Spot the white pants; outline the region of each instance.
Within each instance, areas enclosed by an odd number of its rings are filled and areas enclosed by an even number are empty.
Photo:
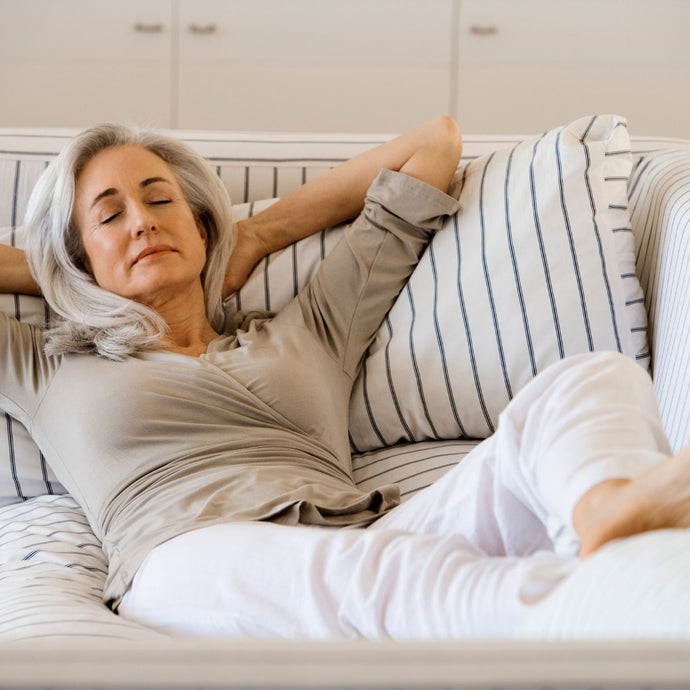
[[[124,617],[164,631],[207,636],[246,637],[327,638],[357,637],[406,639],[508,636],[519,624],[527,612],[577,566],[577,544],[571,521],[574,505],[588,489],[607,478],[635,476],[671,453],[661,426],[651,380],[637,365],[620,355],[601,353],[574,357],[555,364],[527,385],[503,412],[496,434],[479,446],[444,477],[367,528],[345,529],[253,523],[232,523],[202,528],[177,537],[153,549],[139,570],[118,611]]]

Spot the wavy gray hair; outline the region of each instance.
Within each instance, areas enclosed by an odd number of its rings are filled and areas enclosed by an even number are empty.
[[[26,247],[29,264],[46,300],[58,317],[46,334],[46,353],[51,354],[95,352],[104,357],[115,360],[159,347],[168,326],[152,308],[114,294],[98,286],[85,264],[85,253],[79,232],[72,219],[76,181],[87,162],[102,150],[127,145],[137,146],[152,152],[168,164],[175,175],[196,220],[202,223],[208,234],[206,262],[201,275],[208,319],[216,330],[223,330],[222,287],[227,263],[234,244],[230,198],[221,181],[199,154],[178,140],[149,130],[139,130],[119,125],[105,124],[85,130],[71,141],[43,173],[32,193],[25,218],[27,238]]]

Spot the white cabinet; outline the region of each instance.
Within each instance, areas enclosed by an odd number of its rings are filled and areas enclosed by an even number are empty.
[[[146,0],[142,2],[114,2],[99,0],[0,0],[0,126],[82,126],[101,121],[133,121],[162,125],[170,123],[171,105],[171,58],[170,0]]]
[[[398,131],[449,110],[448,86],[450,81],[452,0],[289,0],[181,0],[179,19],[179,127],[308,131]]]
[[[458,115],[464,130],[476,132],[533,132],[549,128],[587,114],[611,112],[627,116],[631,132],[690,137],[690,1],[676,0],[461,0],[459,30]]]
[[[628,116],[632,133],[690,137],[690,0],[0,0],[0,126],[84,126],[109,119],[162,127],[283,131],[399,132],[443,112],[458,117],[463,131],[478,133],[535,133],[587,114],[613,112]]]
[[[102,120],[123,120],[164,127],[304,131],[399,131],[449,109],[452,0],[165,0],[0,0],[0,126],[83,126]]]

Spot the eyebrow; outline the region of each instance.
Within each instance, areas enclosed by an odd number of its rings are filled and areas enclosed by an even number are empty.
[[[91,205],[91,210],[101,199],[111,196],[116,195],[118,192],[117,188],[111,187],[99,193],[94,199]],[[159,176],[144,179],[138,186],[142,189],[157,182],[162,182],[171,184],[170,180]]]

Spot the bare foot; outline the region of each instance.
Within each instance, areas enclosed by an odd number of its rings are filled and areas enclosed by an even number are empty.
[[[573,515],[573,523],[581,541],[580,557],[584,558],[611,540],[657,529],[690,527],[690,446],[686,446],[677,454],[670,457],[652,469],[632,479],[613,479],[602,482],[591,489],[577,503]]]

